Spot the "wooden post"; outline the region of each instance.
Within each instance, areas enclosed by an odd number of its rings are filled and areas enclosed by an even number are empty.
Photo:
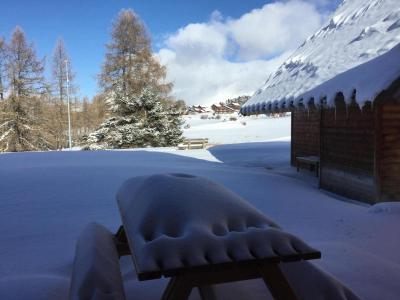
[[[163,295],[161,299],[164,300],[187,300],[189,297],[193,287],[189,284],[191,283],[187,281],[184,276],[178,276],[171,278]]]
[[[215,292],[213,288],[214,287],[210,285],[206,285],[204,286],[199,286],[198,288],[200,296],[202,300],[217,300],[217,298]]]
[[[260,266],[259,271],[265,283],[268,287],[272,295],[275,300],[294,300],[298,299],[284,276],[282,272],[277,264],[271,264],[267,266]]]

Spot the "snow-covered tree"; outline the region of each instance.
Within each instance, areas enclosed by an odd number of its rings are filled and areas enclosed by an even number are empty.
[[[180,141],[181,133],[179,116],[164,105],[172,86],[164,81],[166,74],[166,70],[151,53],[150,40],[140,18],[131,10],[122,10],[113,25],[111,36],[113,40],[107,46],[106,58],[100,76],[100,85],[109,108],[109,118],[101,125],[99,129],[90,135],[87,140],[87,149],[108,148],[127,148],[132,147],[176,145]]]
[[[113,149],[154,146],[167,146],[176,145],[181,139],[182,132],[180,128],[181,122],[179,118],[173,111],[162,106],[159,96],[150,88],[147,87],[143,89],[141,94],[132,98],[125,98],[114,101],[111,107],[113,112],[119,112],[104,122],[99,129],[88,136],[85,149],[91,150],[106,149],[111,148]]]
[[[18,27],[13,32],[10,43],[7,48],[6,63],[6,70],[9,94],[3,105],[0,128],[0,150],[13,152],[18,151],[37,150],[48,149],[50,146],[41,129],[41,102],[37,100],[40,98],[43,91],[44,84],[43,69],[44,69],[43,62],[37,59],[33,45],[27,43],[24,32]]]

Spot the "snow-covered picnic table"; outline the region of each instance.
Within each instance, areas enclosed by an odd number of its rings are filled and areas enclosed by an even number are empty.
[[[117,195],[123,226],[119,233],[120,240],[127,240],[139,281],[163,277],[172,277],[162,299],[187,299],[193,287],[201,287],[213,284],[258,278],[263,278],[276,299],[298,299],[277,264],[283,261],[296,261],[320,258],[320,252],[312,248],[296,237],[283,231],[280,227],[248,203],[224,187],[204,178],[187,174],[161,174],[150,176],[134,177],[123,184]]]

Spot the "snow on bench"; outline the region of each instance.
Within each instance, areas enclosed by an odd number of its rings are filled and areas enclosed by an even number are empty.
[[[297,299],[278,266],[279,262],[289,262],[320,258],[320,252],[312,248],[298,238],[284,231],[275,223],[247,202],[222,186],[204,178],[183,174],[166,174],[132,178],[124,183],[117,194],[117,198],[123,223],[123,229],[117,237],[120,241],[126,238],[139,280],[148,280],[163,277],[173,277],[164,294],[163,299],[187,299],[193,287],[200,287],[218,283],[258,278],[263,278],[275,299]]]
[[[84,300],[88,299],[105,300],[121,300],[125,299],[123,284],[119,263],[119,255],[116,248],[113,235],[107,229],[100,225],[95,223],[91,223],[85,229],[80,236],[77,244],[71,282],[69,300]]]
[[[316,173],[316,177],[320,176],[319,175],[319,170],[320,158],[317,156],[297,156],[296,159],[297,172],[299,172],[300,168],[301,165],[305,165],[310,166],[310,169],[315,171]]]
[[[188,139],[184,139],[183,142],[178,145],[178,149],[180,150],[191,149],[203,149],[207,146],[208,142],[208,138],[195,138],[191,139],[187,138]]]

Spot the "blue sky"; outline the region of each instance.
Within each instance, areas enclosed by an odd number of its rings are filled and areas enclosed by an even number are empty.
[[[178,56],[174,36],[179,40],[179,35],[194,24],[202,24],[206,26],[217,23],[226,24],[233,20],[238,20],[245,14],[255,9],[260,9],[272,1],[252,0],[199,0],[195,1],[181,0],[135,0],[79,0],[70,0],[66,1],[46,0],[37,1],[27,0],[1,0],[0,5],[1,16],[0,23],[0,35],[9,38],[11,32],[16,25],[22,26],[29,40],[34,42],[39,56],[48,58],[47,66],[50,66],[50,59],[57,37],[61,36],[65,42],[72,61],[73,68],[77,75],[76,82],[80,88],[80,95],[93,96],[97,90],[97,84],[95,76],[99,73],[105,50],[104,45],[109,39],[109,31],[112,20],[122,8],[133,8],[145,22],[152,36],[154,50],[166,54],[164,50],[175,51]],[[321,15],[334,9],[339,1],[311,0],[307,2],[315,7]],[[184,89],[178,75],[171,74],[171,80],[175,82],[178,91]],[[230,59],[250,60],[260,59],[260,57],[245,56],[230,57]],[[270,58],[280,54],[274,52],[266,55]],[[163,55],[162,62],[173,63],[171,60],[167,61]],[[223,57],[228,53],[225,48]],[[190,95],[181,94],[189,99]],[[200,39],[195,43],[203,43]]]

